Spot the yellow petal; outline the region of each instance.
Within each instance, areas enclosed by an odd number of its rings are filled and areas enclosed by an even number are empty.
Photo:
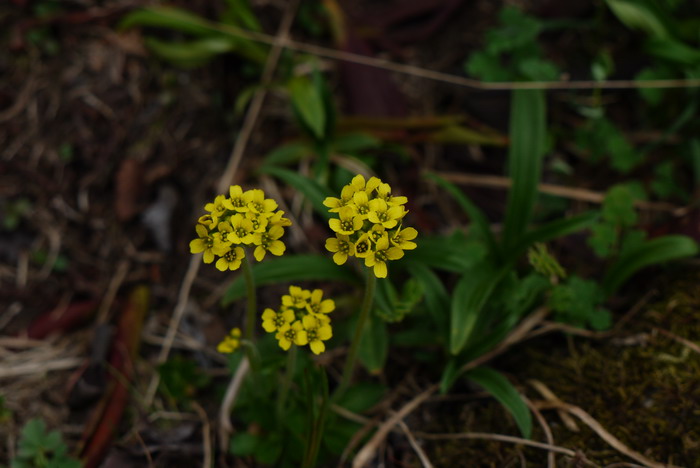
[[[310,348],[315,355],[319,355],[321,353],[325,351],[325,346],[323,342],[319,340],[316,340],[310,343],[309,344]]]
[[[387,267],[385,262],[377,262],[374,266],[374,273],[377,278],[385,278],[387,275]]]

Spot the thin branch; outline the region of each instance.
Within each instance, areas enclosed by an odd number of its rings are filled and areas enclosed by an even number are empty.
[[[457,440],[468,439],[491,440],[513,443],[541,449],[563,454],[572,457],[576,457],[576,452],[567,448],[549,444],[538,442],[523,438],[505,435],[485,433],[446,433],[448,434],[416,432],[417,436],[427,440]]]

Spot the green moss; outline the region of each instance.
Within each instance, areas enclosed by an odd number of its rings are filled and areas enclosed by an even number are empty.
[[[542,400],[541,396],[525,382],[534,378],[544,383],[563,401],[580,407],[629,447],[656,461],[688,467],[700,467],[700,354],[661,333],[656,333],[653,329],[661,329],[694,342],[700,341],[700,275],[692,274],[670,286],[665,299],[647,307],[615,336],[602,340],[560,335],[536,339],[513,350],[493,365],[509,374],[531,400]],[[518,456],[537,466],[545,466],[546,451],[503,443],[475,440],[454,441],[430,441],[426,443],[431,459],[436,466],[456,466],[493,467],[511,463],[519,466]],[[488,432],[518,436],[517,429],[512,419],[500,405],[488,398],[457,404],[453,402],[439,404],[435,411],[446,416],[425,430],[439,432]],[[583,452],[590,461],[602,465],[633,461],[613,449],[578,419],[579,433],[566,428],[555,411],[543,411],[544,415],[553,432],[556,445]],[[542,431],[536,424],[532,440],[546,441]],[[557,454],[557,466],[567,466],[572,461]]]

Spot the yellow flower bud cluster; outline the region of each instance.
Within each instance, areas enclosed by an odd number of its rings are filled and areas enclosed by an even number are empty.
[[[239,269],[246,252],[241,246],[255,246],[254,256],[257,261],[261,261],[267,252],[280,257],[287,247],[280,239],[284,233],[284,227],[292,225],[290,221],[283,217],[284,211],[277,210],[278,204],[272,199],[266,199],[263,190],[255,189],[244,191],[239,185],[229,187],[229,197],[218,195],[213,202],[205,204],[206,215],[199,218],[196,230],[198,237],[190,242],[190,251],[194,254],[203,252],[204,263],[212,263],[217,256],[216,268],[222,271]]]
[[[344,264],[349,256],[363,258],[366,266],[373,269],[374,275],[379,278],[387,277],[387,261],[403,258],[404,250],[412,250],[417,247],[413,241],[417,236],[417,230],[411,227],[403,227],[401,222],[407,212],[403,205],[407,202],[407,198],[402,196],[392,196],[390,185],[373,176],[367,182],[362,175],[357,175],[342,189],[340,198],[329,197],[324,200],[324,205],[329,208],[329,212],[336,213],[338,217],[329,220],[330,227],[335,233],[335,237],[327,239],[325,246],[327,250],[334,253],[333,260],[338,265]]]
[[[217,347],[217,351],[221,353],[228,354],[232,353],[238,349],[240,345],[241,330],[237,327],[232,329],[228,335],[219,343]]]
[[[267,307],[262,315],[262,327],[269,333],[274,333],[280,347],[285,350],[289,350],[292,344],[299,346],[309,345],[312,352],[317,355],[325,351],[325,342],[332,337],[332,328],[330,324],[330,318],[327,314],[335,310],[335,302],[330,299],[323,299],[323,290],[317,289],[312,291],[296,286],[290,286],[288,295],[282,296],[281,305],[277,311]]]

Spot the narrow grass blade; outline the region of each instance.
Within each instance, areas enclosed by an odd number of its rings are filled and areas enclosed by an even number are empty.
[[[331,215],[328,211],[328,208],[323,205],[325,198],[332,195],[330,191],[314,180],[287,169],[271,166],[264,166],[259,169],[259,173],[271,175],[281,180],[287,184],[293,187],[306,196],[311,203],[315,211],[325,219],[330,219]]]
[[[341,281],[352,283],[359,283],[360,279],[347,268],[338,267],[331,258],[319,255],[286,255],[279,258],[266,259],[262,262],[254,264],[252,268],[254,277],[257,285],[264,285],[290,281],[321,280]],[[226,306],[245,295],[245,284],[241,274],[231,285],[222,299],[222,305]]]
[[[414,263],[408,269],[413,276],[422,285],[425,296],[426,307],[434,322],[441,336],[445,339],[449,325],[450,298],[446,289],[443,283],[440,279],[431,269],[420,263]]]
[[[650,240],[635,248],[628,251],[613,264],[603,279],[603,290],[608,295],[612,295],[625,281],[642,268],[672,260],[692,256],[698,254],[698,247],[695,241],[688,237],[677,235],[671,235]]]
[[[496,371],[487,367],[480,367],[468,372],[465,376],[467,379],[476,383],[482,387],[502,404],[513,416],[524,438],[530,438],[532,429],[532,417],[528,407],[519,393],[513,385],[503,375]]]
[[[419,263],[441,270],[459,273],[467,271],[483,260],[489,254],[483,243],[469,240],[462,233],[456,233],[451,236],[436,236],[430,237],[422,236],[417,239],[418,248],[406,252],[404,262]]]
[[[427,173],[425,177],[431,180],[444,189],[451,195],[464,211],[470,219],[473,224],[473,228],[477,237],[484,239],[487,244],[489,251],[493,253],[497,253],[498,247],[490,227],[490,223],[482,211],[457,187],[443,178],[433,173]]]
[[[542,90],[517,90],[513,92],[510,119],[510,145],[508,158],[509,174],[512,184],[509,194],[504,226],[504,242],[507,247],[513,247],[525,232],[531,219],[537,195],[538,185],[540,178],[542,161],[546,145],[546,108],[545,95]]]
[[[516,259],[533,244],[539,242],[545,243],[557,238],[565,236],[588,228],[594,224],[599,217],[599,212],[595,211],[590,211],[574,217],[556,220],[532,230],[525,234],[516,245],[509,253],[509,257]]]

